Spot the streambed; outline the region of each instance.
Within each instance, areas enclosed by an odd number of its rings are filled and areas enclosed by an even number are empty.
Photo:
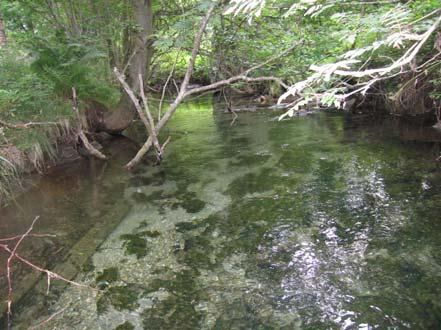
[[[19,232],[38,214],[42,216],[38,231],[57,234],[57,238],[29,238],[27,247],[34,260],[48,259],[47,264],[61,273],[69,268],[77,281],[98,289],[55,285],[49,296],[45,295],[44,279],[17,304],[14,323],[16,329],[25,329],[61,312],[43,326],[50,329],[370,329],[400,328],[427,329],[441,327],[441,172],[434,160],[433,144],[405,142],[389,123],[367,124],[339,113],[320,113],[280,122],[273,111],[242,112],[232,126],[230,115],[214,110],[211,101],[185,104],[176,114],[165,134],[173,136],[162,166],[141,165],[133,174],[119,170],[136,148],[125,146],[113,151],[114,158],[106,165],[84,161],[74,169],[66,168],[67,177],[60,173],[39,184],[12,207],[2,213],[6,233]]]

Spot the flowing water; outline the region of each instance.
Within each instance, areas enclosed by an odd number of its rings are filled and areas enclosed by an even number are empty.
[[[278,122],[274,111],[243,112],[232,126],[230,114],[212,110],[211,102],[202,102],[183,105],[163,134],[173,136],[162,166],[142,165],[133,173],[121,172],[121,165],[131,157],[136,147],[122,140],[106,151],[113,157],[108,163],[82,161],[52,174],[2,213],[2,233],[8,235],[25,230],[35,215],[41,215],[34,232],[53,234],[57,237],[28,237],[23,247],[25,254],[36,263],[43,262],[52,269],[91,287],[64,285],[54,279],[47,296],[44,278],[38,283],[23,270],[21,283],[32,282],[15,307],[14,324],[16,329],[25,329],[54,316],[41,327],[47,329],[388,329],[439,329],[441,324],[441,171],[434,159],[433,144],[403,142],[389,123],[368,124],[338,113],[317,113],[310,116]]]

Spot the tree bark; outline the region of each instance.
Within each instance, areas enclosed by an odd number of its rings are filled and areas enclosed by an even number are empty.
[[[131,42],[130,53],[127,60],[126,67],[126,80],[132,90],[137,94],[141,91],[138,77],[140,73],[145,78],[148,74],[149,68],[153,52],[153,34],[154,30],[153,23],[153,15],[152,4],[153,0],[132,0],[133,6],[134,16],[137,27],[132,33],[130,37]],[[121,98],[119,103],[115,110],[105,115],[99,130],[111,133],[119,133],[128,127],[136,117],[136,110],[128,95],[124,93]]]
[[[7,44],[7,39],[5,30],[3,17],[0,11],[0,48],[5,47]]]

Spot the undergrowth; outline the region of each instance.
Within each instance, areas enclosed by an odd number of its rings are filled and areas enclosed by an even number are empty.
[[[0,49],[0,120],[11,125],[24,124],[32,122],[44,123],[26,128],[17,128],[0,125],[0,206],[11,196],[13,187],[19,186],[21,174],[33,171],[44,171],[47,164],[54,162],[58,156],[58,148],[60,144],[72,143],[76,124],[71,102],[71,87],[76,86],[81,100],[91,99],[98,100],[112,106],[119,97],[118,90],[105,81],[99,59],[99,54],[95,54],[77,45],[69,45],[53,47],[45,47],[43,42],[35,43],[32,50],[25,50],[20,47],[12,45],[5,49]],[[95,67],[89,63],[95,63]]]

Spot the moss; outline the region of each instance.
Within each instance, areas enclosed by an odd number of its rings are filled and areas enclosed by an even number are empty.
[[[179,187],[177,197],[179,201],[173,204],[172,207],[176,209],[176,208],[181,207],[187,211],[189,213],[196,213],[200,211],[205,207],[206,203],[203,201],[197,198],[195,193],[193,192],[182,191]]]
[[[114,329],[117,330],[134,330],[135,328],[134,324],[133,326],[129,321],[127,321],[124,323],[119,325]]]
[[[200,211],[205,207],[206,203],[201,200],[197,199],[185,199],[181,204],[182,207],[189,213],[196,213]]]
[[[200,329],[201,313],[194,308],[201,299],[205,299],[203,290],[200,290],[197,285],[195,279],[197,275],[193,270],[186,270],[181,272],[173,274],[172,279],[168,280],[157,279],[151,283],[150,288],[146,293],[156,291],[162,288],[173,294],[166,299],[156,302],[153,307],[145,310],[141,315],[143,320],[144,329],[175,329],[179,328],[188,329]]]
[[[298,173],[308,173],[311,171],[314,161],[314,155],[310,152],[306,150],[302,149],[291,149],[285,152],[280,158],[278,163],[278,167],[287,170],[292,170]]]
[[[144,237],[143,236],[145,235],[137,234],[124,234],[126,235],[121,235],[120,238],[125,241],[123,245],[126,249],[126,253],[134,255],[136,255],[138,259],[147,255],[147,243]]]
[[[158,231],[150,231],[146,230],[148,231],[144,231],[139,234],[139,235],[146,236],[151,238],[155,238],[160,236],[162,234]]]
[[[158,231],[151,231],[147,230],[139,233],[133,234],[125,234],[120,236],[121,239],[125,241],[123,245],[125,248],[127,254],[136,255],[138,259],[142,257],[146,256],[148,249],[147,242],[147,238],[157,238],[162,234]]]
[[[90,272],[94,270],[95,268],[93,261],[91,257],[88,257],[84,263],[83,263],[82,267],[82,271],[85,272]]]
[[[234,198],[240,198],[248,194],[259,192],[263,192],[273,190],[274,186],[280,181],[280,177],[273,175],[273,170],[268,168],[264,168],[261,172],[257,173],[249,173],[237,179],[229,184],[227,192]]]
[[[147,196],[148,200],[153,201],[155,201],[160,200],[164,198],[163,193],[163,191],[161,190],[153,192]]]
[[[136,192],[132,194],[132,196],[133,200],[139,203],[145,203],[148,199],[147,195],[143,193]]]
[[[96,276],[96,280],[97,284],[99,282],[105,281],[109,283],[111,283],[117,281],[119,278],[119,272],[117,267],[112,267],[105,269],[101,272],[99,272],[97,278]]]
[[[176,227],[176,231],[181,233],[199,228],[201,225],[201,224],[193,222],[180,222],[182,223],[178,223],[174,226]]]
[[[131,285],[126,285],[124,286],[116,286],[110,288],[101,295],[98,299],[96,303],[97,309],[98,314],[102,314],[108,310],[109,305],[112,305],[115,309],[119,311],[126,310],[134,310],[139,307],[138,301],[138,294]]]

